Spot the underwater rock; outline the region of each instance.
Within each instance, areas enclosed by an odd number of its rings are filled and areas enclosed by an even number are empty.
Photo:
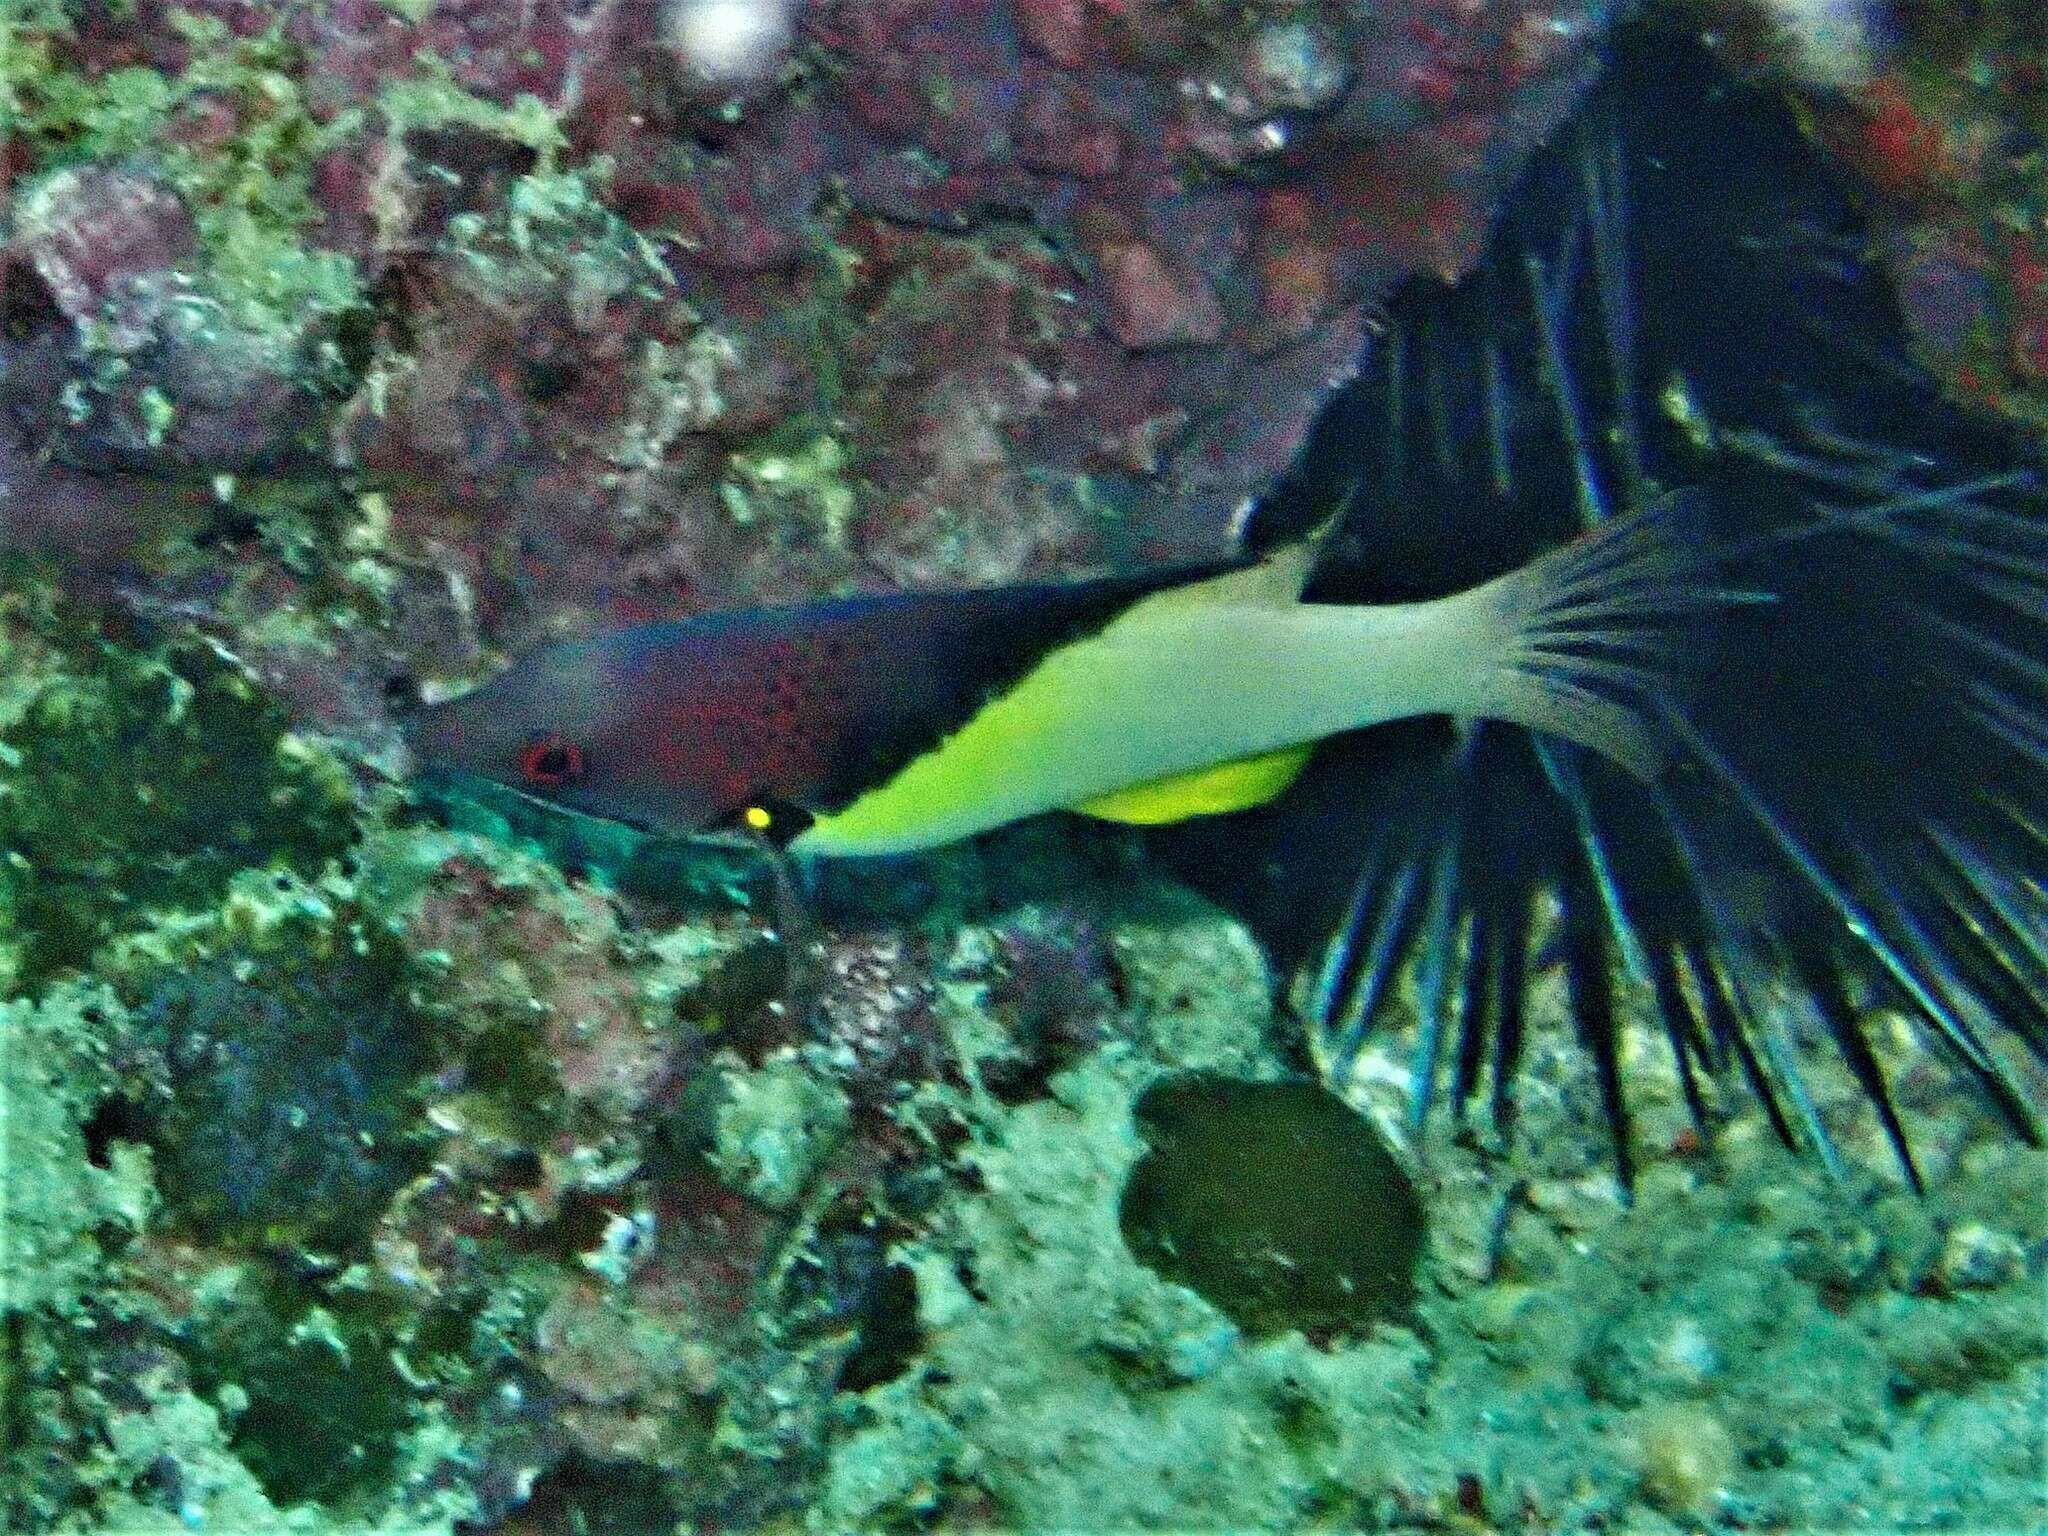
[[[9,1069],[62,1090],[7,1101],[45,1127],[22,1184],[38,1284],[10,1291],[11,1368],[31,1408],[7,1468],[17,1524],[86,1531],[196,1518],[237,1530],[358,1520],[379,1529],[517,1528],[610,1495],[620,1519],[841,1529],[904,1517],[1025,1527],[1333,1522],[1371,1530],[1529,1507],[1556,1524],[1722,1518],[1814,1525],[1876,1498],[1886,1519],[2013,1524],[2040,1485],[2020,1416],[2045,1377],[2033,1276],[1957,1257],[1954,1284],[1926,1285],[1943,1258],[2048,1240],[2029,1203],[2041,1156],[1956,1121],[1941,1216],[1874,1181],[1835,1191],[1775,1147],[1754,1114],[1731,1120],[1713,1157],[1677,1150],[1647,1158],[1635,1211],[1615,1200],[1589,1084],[1550,1018],[1532,1017],[1533,1084],[1514,1141],[1490,1150],[1436,1127],[1409,1149],[1428,1222],[1410,1326],[1324,1306],[1310,1335],[1298,1315],[1243,1322],[1151,1264],[1123,1236],[1128,1193],[1175,1084],[1229,1084],[1226,1102],[1252,1113],[1290,1077],[1294,1023],[1274,1013],[1268,967],[1246,930],[1208,904],[1105,862],[1091,874],[1056,828],[1018,833],[976,866],[951,860],[915,912],[828,939],[856,963],[825,985],[851,1042],[907,1030],[917,1049],[829,1050],[830,1031],[763,1007],[786,977],[756,919],[614,894],[485,838],[376,820],[362,838],[311,880],[249,870],[119,926],[98,963],[134,1005],[66,985],[9,1018]],[[265,1124],[262,1067],[200,1043],[177,1144],[132,1110],[164,1076],[165,1033],[254,1042],[277,1011],[316,1027],[273,1095],[323,1139],[282,1144],[311,1191],[302,1216],[266,1186],[267,1241],[193,1215],[205,1137]],[[1683,1125],[1680,1087],[1637,1041],[1645,1132]],[[432,1166],[385,1120],[359,1158],[342,1135],[355,1109],[409,1103]],[[1955,1116],[1955,1102],[1899,1074],[1909,1114]],[[1855,1088],[1817,1075],[1822,1111],[1850,1125]],[[1916,1476],[1916,1459],[1973,1466],[1973,1481]],[[1338,1107],[1340,1171],[1365,1123]],[[356,1246],[335,1254],[293,1239],[318,1227]]]
[[[1223,315],[1212,289],[1201,276],[1172,272],[1153,248],[1137,241],[1107,246],[1101,257],[1107,279],[1108,322],[1111,333],[1131,352],[1184,344],[1215,342],[1222,333]]]
[[[47,290],[49,300],[74,323],[93,317],[107,325],[113,343],[134,346],[152,325],[162,298],[147,291],[146,279],[187,261],[197,251],[197,226],[175,191],[140,162],[122,166],[89,167],[61,172],[45,180],[14,205],[6,258],[26,263]]]
[[[2039,227],[2044,208],[2040,98],[2045,55],[2036,9],[2024,3],[1899,7],[1847,0],[1706,0],[1710,40],[1737,67],[1785,81],[1801,96],[1813,134],[1869,197],[1875,254],[1889,269],[1920,360],[1957,398],[2036,429],[2048,418],[2048,264]]]
[[[352,264],[335,253],[301,246],[297,236],[310,211],[304,168],[282,163],[312,127],[294,87],[262,42],[238,42],[219,24],[194,14],[156,23],[179,38],[180,77],[133,65],[73,77],[63,68],[65,50],[87,40],[38,27],[13,44],[39,63],[22,75],[16,114],[30,151],[29,173],[16,185],[1,265],[10,269],[8,323],[0,340],[0,401],[32,443],[92,470],[232,471],[308,454],[300,434],[338,379],[337,358],[322,344],[355,296]]]
[[[1644,1490],[1651,1502],[1672,1515],[1698,1517],[1709,1512],[1737,1469],[1735,1447],[1726,1429],[1710,1414],[1693,1405],[1673,1404],[1641,1418],[1635,1427]]]
[[[1623,991],[1621,1039],[1645,1156],[1635,1208],[1624,1207],[1555,970],[1533,975],[1517,1123],[1407,1126],[1415,998],[1403,991],[1358,1070],[1358,1106],[1400,1151],[1427,1222],[1410,1316],[1368,1324],[1347,1298],[1234,1313],[1122,1225],[1158,1109],[1190,1077],[1257,1107],[1305,1066],[1258,944],[1224,913],[1055,828],[828,883],[880,891],[863,926],[841,932],[828,888],[815,992],[768,928],[759,883],[639,846],[623,830],[468,812],[488,836],[426,827],[367,730],[388,699],[460,685],[557,627],[832,590],[982,581],[1215,551],[1358,355],[1368,306],[1402,273],[1466,264],[1497,193],[1589,75],[1608,5],[1127,5],[1078,0],[791,7],[763,68],[715,85],[648,0],[332,0],[31,8],[4,21],[9,234],[1,469],[9,551],[124,577],[136,617],[102,631],[27,573],[0,592],[0,1061],[9,1144],[0,1521],[28,1531],[521,1530],[1182,1527],[2023,1526],[2040,1521],[2042,1156],[2005,1141],[1888,1027],[1874,1044],[1942,1193],[1938,1212],[1859,1170],[1837,1188],[1780,1153],[1755,1110],[1716,1100],[1712,1145],[1694,1131],[1649,999]],[[1929,344],[2033,359],[2025,239],[1981,259],[1966,230],[1930,244],[1910,306]],[[1814,1112],[1861,1171],[1884,1132],[1833,1061],[1813,1071]],[[1867,99],[1862,129],[1916,195],[1942,157]],[[134,469],[136,484],[42,462],[48,451]]]
[[[1013,909],[996,934],[996,973],[988,985],[985,1003],[1007,1049],[978,1062],[981,1080],[1002,1098],[1013,1101],[1041,1088],[1051,1075],[1100,1042],[1113,1017],[1121,976],[1101,913],[1072,901]]]
[[[16,429],[34,443],[59,443],[65,456],[85,468],[243,467],[275,455],[310,416],[310,402],[293,379],[301,360],[270,337],[237,325],[190,276],[200,239],[194,218],[162,175],[136,163],[58,172],[34,185],[15,205],[13,236],[0,256],[0,267],[18,264],[24,275],[11,276],[10,324],[0,342],[0,398]],[[45,304],[39,309],[26,284],[41,284]]]
[[[342,0],[272,13],[244,4],[133,8],[80,21],[37,9],[15,31],[23,135],[10,167],[21,208],[51,210],[19,238],[60,287],[6,369],[32,453],[52,444],[94,469],[239,471],[332,460],[393,487],[379,538],[258,539],[233,548],[233,581],[181,581],[176,601],[248,644],[301,653],[275,665],[360,713],[391,672],[474,678],[484,644],[510,648],[559,626],[867,586],[980,582],[1220,551],[1244,505],[1287,466],[1326,393],[1354,367],[1368,305],[1417,264],[1456,270],[1517,163],[1589,78],[1604,5],[1516,4],[1513,16],[1448,16],[1438,8],[1073,6],[728,7],[678,3]],[[92,284],[132,269],[161,313],[94,323],[93,348],[74,344]],[[294,585],[343,576],[346,601],[314,622],[280,620],[278,564]],[[394,613],[406,619],[398,660],[352,631]],[[59,261],[56,231],[91,227],[96,261]],[[717,48],[760,43],[744,69]],[[84,419],[51,413],[67,389]]]
[[[138,1104],[172,1225],[216,1238],[346,1248],[360,1241],[396,1191],[425,1167],[414,1081],[429,1063],[421,1025],[400,1006],[396,955],[375,950],[325,965],[309,965],[288,954],[226,954],[157,985],[136,1011],[139,1030],[160,1045],[165,1061],[165,1101]]]
[[[1266,1469],[1288,1422],[1314,1425],[1309,1437],[1332,1457],[1375,1457],[1352,1427],[1399,1418],[1384,1390],[1413,1364],[1406,1345],[1369,1346],[1371,1366],[1319,1356],[1296,1335],[1256,1346],[1209,1304],[1131,1259],[1116,1228],[1118,1192],[1143,1150],[1131,1106],[1174,1066],[1250,1079],[1278,1071],[1259,1039],[1267,1012],[1264,966],[1241,930],[1204,905],[1161,891],[1139,894],[1109,922],[1125,995],[1103,1046],[1051,1076],[1048,1097],[966,1109],[975,1128],[960,1161],[975,1177],[950,1194],[923,1237],[897,1250],[913,1276],[923,1348],[902,1376],[868,1390],[835,1438],[829,1477],[806,1527],[823,1530],[870,1524],[910,1510],[1032,1527],[1202,1521],[1251,1529],[1286,1519],[1295,1470]]]
[[[571,109],[600,84],[601,74],[618,45],[628,13],[640,27],[649,26],[648,7],[607,0],[549,0],[507,7],[499,0],[420,0],[395,8],[376,0],[337,0],[330,4],[290,8],[287,33],[304,52],[310,98],[324,120],[375,99],[391,82],[444,76],[460,92],[510,110],[527,100],[550,112]]]
[[[779,74],[720,104],[678,88],[677,27],[726,25],[715,5],[351,3],[298,7],[267,31],[260,6],[199,7],[187,24],[150,5],[74,28],[39,12],[16,38],[28,72],[17,182],[23,272],[50,265],[61,331],[31,326],[14,371],[35,432],[98,466],[244,468],[315,443],[405,485],[379,548],[318,550],[323,568],[357,564],[416,628],[447,608],[428,581],[460,579],[466,608],[403,642],[429,675],[477,673],[476,636],[506,646],[597,614],[671,612],[869,584],[976,582],[1220,549],[1245,503],[1285,469],[1331,384],[1355,367],[1367,307],[1408,271],[1466,266],[1497,194],[1589,76],[1608,6],[1523,4],[1451,17],[1439,7],[1107,8],[999,5],[775,8]],[[2028,56],[1994,6],[1968,38],[1984,68],[1934,77],[1912,45],[1852,101],[1820,103],[1830,141],[1911,148],[1939,138],[1937,186],[1981,189],[1970,218],[1946,217],[1911,192],[1892,242],[1929,355],[1965,390],[2023,412],[2042,348],[2020,113]],[[112,393],[49,350],[109,260],[206,325],[156,324],[145,347],[103,354],[127,370]],[[93,261],[60,260],[52,231],[99,229]],[[742,362],[708,377],[676,360],[723,346]],[[82,425],[48,415],[68,382],[95,414]],[[391,664],[354,646],[331,664],[347,673]],[[962,332],[951,316],[1006,314],[1009,323]],[[224,616],[245,634],[270,618],[261,610]],[[341,684],[367,700],[383,675]],[[162,286],[189,265],[196,287]]]
[[[10,921],[0,935],[0,978],[10,988],[34,988],[89,963],[99,946],[146,927],[152,913],[216,902],[237,872],[270,864],[281,873],[310,873],[344,849],[355,835],[351,788],[335,759],[289,731],[279,710],[240,672],[205,645],[180,640],[148,654],[103,644],[74,616],[31,600],[0,598],[0,655],[10,680],[0,713],[0,838],[11,857],[0,871],[0,909]]]
[[[1924,1206],[1875,1184],[1845,1198],[1809,1183],[1754,1110],[1733,1118],[1711,1160],[1686,1147],[1677,1074],[1654,1066],[1646,1035],[1629,1046],[1646,1128],[1670,1127],[1669,1150],[1648,1158],[1634,1210],[1620,1203],[1601,1148],[1596,1092],[1551,1021],[1532,1016],[1530,1048],[1543,1051],[1513,1142],[1490,1152],[1438,1125],[1412,1149],[1431,1229],[1417,1280],[1415,1334],[1398,1325],[1258,1336],[1144,1263],[1118,1230],[1146,1161],[1145,1104],[1192,1072],[1255,1105],[1283,1075],[1274,1056],[1243,1053],[1270,1016],[1255,954],[1238,961],[1231,923],[1195,908],[1141,902],[1111,922],[1123,1001],[1092,1048],[1047,1078],[1048,1097],[964,1107],[972,1130],[959,1158],[973,1179],[951,1185],[897,1258],[913,1272],[921,1349],[844,1416],[812,1525],[821,1530],[901,1516],[1023,1527],[1210,1523],[1280,1529],[1314,1517],[1367,1529],[1519,1508],[1563,1525],[1727,1518],[1829,1524],[1884,1486],[1889,1519],[1917,1510],[1998,1523],[2035,1506],[2039,1453],[2014,1451],[1975,1492],[1919,1482],[1916,1459],[1994,1435],[2048,1384],[2037,1350],[2009,1322],[2037,1300],[2033,1280],[2007,1282],[1996,1307],[1967,1310],[1918,1294],[1916,1255],[1938,1250]],[[2010,1184],[2040,1163],[1971,1110],[1951,1189],[1967,1210],[2009,1210]],[[1405,1125],[1400,1073],[1370,1059],[1360,1077],[1387,1097],[1380,1124]],[[1794,1255],[1859,1249],[1854,1285]],[[1901,1380],[1919,1381],[1906,1442],[1889,1443]],[[1815,1086],[1846,1115],[1859,1096],[1846,1071]],[[1875,1342],[1910,1317],[1906,1358]],[[1238,1044],[1202,1025],[1235,1018]]]
[[[247,1292],[228,1307],[199,1306],[178,1340],[192,1390],[202,1400],[220,1404],[229,1447],[275,1505],[287,1507],[313,1501],[344,1504],[352,1494],[382,1491],[392,1476],[409,1416],[412,1391],[389,1353],[387,1337],[374,1325],[316,1304],[295,1312],[289,1300],[273,1307]]]
[[[726,1068],[721,1074],[715,1141],[710,1157],[713,1166],[745,1193],[772,1209],[786,1209],[803,1193],[846,1128],[847,1110],[844,1094],[809,1070],[792,1054],[781,1054],[754,1070]]]
[[[35,459],[10,431],[0,430],[0,501],[8,510],[0,531],[0,554],[36,557],[60,569],[67,588],[75,595],[103,598],[141,540],[139,498],[129,490]]]
[[[23,1000],[0,1005],[0,1132],[6,1147],[7,1240],[0,1248],[0,1304],[17,1316],[43,1309],[63,1313],[74,1310],[104,1262],[99,1240],[142,1227],[155,1202],[148,1152],[131,1142],[96,1149],[86,1135],[101,1098],[112,1091],[116,1078],[106,1058],[108,1041],[120,1030],[120,1003],[101,989],[76,984],[54,992],[39,1004]]]
[[[473,1042],[461,1082],[485,1092],[508,1087],[528,1098],[529,1109],[568,1118],[594,1140],[632,1121],[693,1057],[692,1037],[643,999],[640,980],[626,959],[616,915],[602,895],[586,887],[554,887],[465,849],[451,849],[407,916],[406,938],[445,977],[441,1007],[462,1021]],[[715,938],[695,960],[708,968],[719,954]],[[688,983],[680,974],[668,983],[681,991]]]
[[[1952,1230],[1945,1241],[1937,1269],[1943,1284],[1956,1289],[1994,1288],[2017,1281],[2025,1274],[2026,1258],[2022,1245],[2010,1234],[1975,1222],[1965,1222]]]
[[[887,1104],[898,1083],[924,1080],[941,1069],[941,1028],[933,1013],[930,983],[925,979],[932,963],[922,946],[909,944],[898,934],[842,936],[826,943],[809,984],[816,988],[803,1029],[820,1059],[841,1082],[855,1090],[864,1108]],[[826,1119],[844,1118],[843,1105]]]
[[[1425,1242],[1424,1211],[1409,1179],[1366,1121],[1317,1084],[1173,1080],[1150,1089],[1134,1107],[1140,1134],[1150,1150],[1133,1168],[1120,1204],[1120,1227],[1135,1256],[1167,1277],[1198,1292],[1254,1337],[1293,1327],[1311,1335],[1363,1330],[1375,1319],[1401,1316],[1412,1303],[1414,1269]]]

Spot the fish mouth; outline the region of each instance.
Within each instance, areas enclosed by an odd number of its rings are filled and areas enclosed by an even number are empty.
[[[509,782],[427,757],[412,743],[418,763],[415,773],[416,784],[431,797],[439,792],[479,801],[508,800],[571,820],[625,828],[647,838],[709,850],[758,854],[764,850],[760,838],[743,831],[718,828],[678,829],[661,827],[640,818],[586,809],[564,800],[550,797]]]
[[[662,834],[672,840],[694,846],[723,851],[743,851],[758,853],[766,852],[766,846],[760,836],[733,830],[705,828],[687,831]]]

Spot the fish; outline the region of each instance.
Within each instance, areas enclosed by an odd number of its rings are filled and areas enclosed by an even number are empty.
[[[542,802],[669,836],[750,835],[800,858],[892,855],[931,849],[1043,813],[1069,810],[1113,822],[1156,824],[1247,809],[1282,794],[1321,740],[1403,717],[1440,714],[1513,722],[1584,746],[1648,781],[1664,754],[1658,719],[1674,687],[1673,642],[1687,616],[1741,598],[1718,584],[1699,499],[1681,490],[1503,575],[1432,601],[1362,604],[1303,601],[1323,540],[1315,533],[1255,558],[1059,584],[864,596],[631,625],[539,645],[481,688],[419,710],[405,723],[412,750],[429,767],[491,781]]]

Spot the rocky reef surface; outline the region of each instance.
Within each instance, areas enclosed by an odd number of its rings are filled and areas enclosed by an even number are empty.
[[[0,184],[8,195],[0,388],[11,543],[148,592],[159,607],[211,621],[302,713],[342,725],[374,718],[393,674],[452,686],[537,634],[599,618],[843,590],[982,582],[1223,550],[1246,506],[1291,460],[1327,391],[1355,368],[1371,304],[1413,270],[1460,271],[1521,160],[1591,79],[1609,7],[1579,0],[1475,9],[1426,3],[1379,12],[1338,4],[763,4],[747,58],[727,58],[698,0],[336,0],[72,6],[15,0],[0,23]]]
[[[363,798],[330,748],[297,731],[210,646],[109,641],[17,591],[5,604],[7,842],[5,1054],[7,1519],[22,1531],[599,1531],[1016,1528],[2016,1528],[2039,1519],[2048,1345],[2041,1324],[2048,1161],[1969,1108],[1902,1030],[1886,1052],[1935,1196],[1919,1200],[1889,1179],[1876,1123],[1848,1073],[1815,1076],[1817,1104],[1851,1163],[1843,1183],[1786,1152],[1733,1092],[1713,1148],[1697,1143],[1663,1047],[1642,1031],[1628,1060],[1644,1164],[1633,1209],[1617,1196],[1590,1072],[1569,1045],[1561,983],[1532,994],[1534,1061],[1513,1132],[1408,1131],[1398,1019],[1348,1107],[1316,1087],[1258,946],[1238,923],[1113,848],[1035,826],[969,854],[853,875],[836,922],[796,976],[738,868],[677,870],[618,840],[539,849],[482,806],[433,826],[389,791]],[[120,769],[71,801],[29,792],[88,758]]]
[[[1978,1115],[1898,1029],[1887,1055],[1935,1196],[1898,1190],[1856,1084],[1812,1070],[1847,1176],[1787,1156],[1738,1094],[1705,1148],[1650,1029],[1630,1038],[1641,1191],[1623,1204],[1561,994],[1536,990],[1523,1108],[1511,1128],[1405,1125],[1398,1016],[1349,1106],[1330,1097],[1251,935],[1108,839],[1034,826],[955,855],[835,875],[816,942],[789,943],[758,873],[497,804],[420,805],[387,727],[393,696],[461,687],[526,640],[599,619],[845,590],[991,581],[1214,551],[1293,453],[1395,280],[1472,261],[1496,198],[1593,73],[1607,5],[1068,0],[760,6],[737,53],[707,5],[637,0],[0,1],[0,1521],[25,1532],[598,1532],[988,1528],[2015,1528],[2043,1520],[2045,1164]],[[1818,132],[1879,156],[1912,318],[1957,390],[2038,419],[2038,106],[2009,6],[1943,31],[1952,57],[1886,34],[1850,75],[1794,51],[1800,17],[1744,11],[1730,54],[1811,94]]]
[[[1218,553],[1296,453],[1402,278],[1471,268],[1505,189],[1598,73],[1601,41],[1622,10],[1599,0],[1193,3],[1060,0],[726,6],[694,0],[11,1],[0,17],[0,482],[10,506],[0,546],[53,560],[71,591],[206,628],[309,725],[374,735],[391,689],[464,687],[534,638],[603,621],[842,591],[985,583]],[[1797,94],[1814,134],[1861,185],[1921,354],[1956,394],[2028,423],[2042,421],[2041,52],[2028,5],[1891,8],[1864,0],[1699,0],[1664,14],[1713,40],[1731,66]]]

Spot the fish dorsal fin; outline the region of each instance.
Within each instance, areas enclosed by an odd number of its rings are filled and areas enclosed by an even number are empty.
[[[1351,500],[1348,496],[1342,504],[1301,537],[1276,546],[1257,561],[1181,587],[1169,589],[1144,600],[1145,607],[1219,606],[1282,607],[1297,603],[1321,559],[1327,541],[1349,511]]]
[[[1304,542],[1282,547],[1259,562],[1161,591],[1140,599],[1131,611],[1151,613],[1200,607],[1286,607],[1298,602],[1315,560],[1315,551]]]
[[[1310,743],[1214,765],[1196,771],[1141,783],[1078,803],[1070,809],[1098,819],[1140,825],[1156,825],[1246,809],[1269,802],[1287,789],[1300,774],[1314,747]]]

